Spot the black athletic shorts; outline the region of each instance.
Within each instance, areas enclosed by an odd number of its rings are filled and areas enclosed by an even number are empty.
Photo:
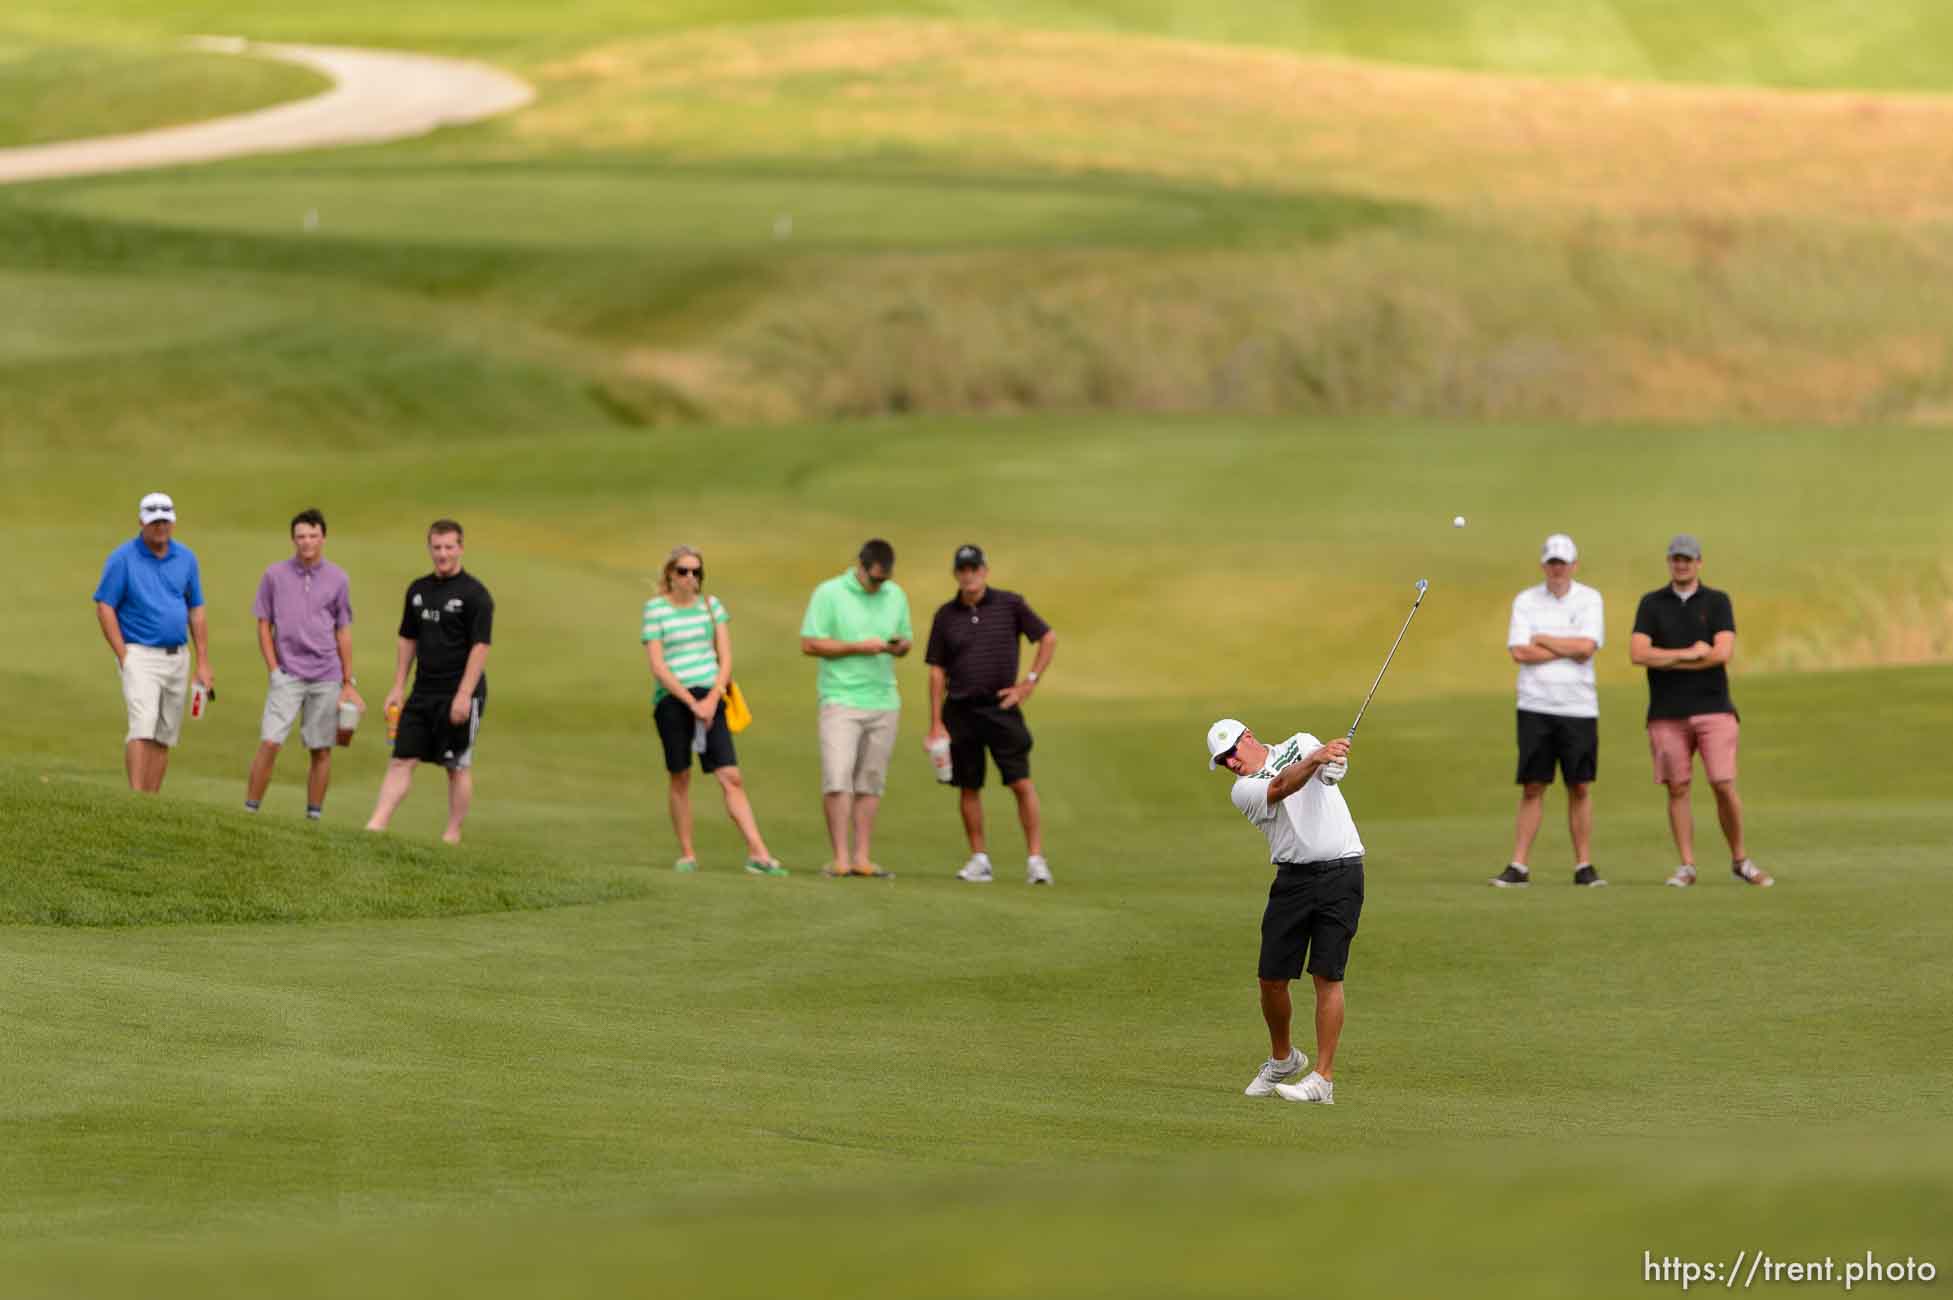
[[[1030,776],[1029,755],[1034,742],[1020,710],[978,701],[949,699],[944,702],[942,718],[951,742],[952,784],[961,789],[981,789],[986,775],[985,750],[995,759],[1001,781],[1007,786]]]
[[[667,694],[658,701],[654,709],[654,723],[663,747],[667,771],[673,774],[689,770],[694,753],[693,746],[698,719],[691,709],[675,697]],[[726,706],[723,696],[707,732],[704,752],[698,755],[700,768],[708,774],[721,767],[737,766],[737,760],[733,740],[726,721]],[[689,689],[694,699],[701,699],[709,693],[708,688],[694,687]]]
[[[437,763],[451,770],[468,769],[472,762],[472,753],[485,709],[485,693],[479,693],[472,699],[469,717],[457,726],[450,721],[452,692],[426,695],[410,695],[403,704],[393,748],[393,758]]]
[[[1598,729],[1596,718],[1567,717],[1520,710],[1517,714],[1518,761],[1516,781],[1521,784],[1552,784],[1556,763],[1568,785],[1592,783],[1597,775]]]
[[[1263,918],[1258,973],[1263,980],[1294,980],[1302,974],[1306,955],[1308,973],[1333,981],[1343,980],[1364,897],[1363,858],[1353,857],[1325,863],[1278,865]]]

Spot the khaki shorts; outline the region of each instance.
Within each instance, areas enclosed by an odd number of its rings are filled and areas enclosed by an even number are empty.
[[[178,742],[186,710],[191,674],[189,648],[180,646],[174,655],[156,647],[128,644],[120,674],[128,721],[126,741],[149,740],[170,748]]]
[[[860,709],[825,703],[820,707],[818,729],[821,760],[823,793],[850,793],[876,797],[883,793],[899,720],[899,710]]]
[[[288,737],[295,722],[299,723],[301,740],[306,748],[312,752],[336,746],[338,725],[337,709],[341,688],[340,681],[307,682],[281,670],[271,671],[261,726],[261,741],[282,745]]]
[[[1688,782],[1692,775],[1692,757],[1700,752],[1706,777],[1713,784],[1736,780],[1739,725],[1736,715],[1729,713],[1710,713],[1681,718],[1651,718],[1647,724],[1655,783]]]

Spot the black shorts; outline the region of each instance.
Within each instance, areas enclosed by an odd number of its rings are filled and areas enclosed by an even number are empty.
[[[698,719],[691,709],[675,697],[667,694],[654,706],[654,723],[663,747],[667,771],[674,774],[689,770],[694,753],[693,747]],[[705,750],[698,756],[701,769],[709,774],[721,767],[737,766],[737,760],[733,740],[726,721],[726,704],[722,696],[712,722],[707,729]],[[701,699],[710,692],[706,688],[694,687],[689,689],[693,699]]]
[[[1034,743],[1020,709],[977,701],[949,699],[944,702],[942,717],[951,742],[952,784],[961,789],[978,790],[984,785],[986,771],[985,750],[995,759],[1001,781],[1007,786],[1030,777],[1029,755]]]
[[[1263,918],[1258,974],[1263,980],[1294,980],[1302,974],[1306,955],[1308,973],[1334,982],[1344,979],[1351,943],[1357,931],[1364,895],[1363,858],[1355,857],[1328,863],[1278,866]]]
[[[1516,781],[1521,784],[1549,784],[1553,782],[1556,762],[1566,783],[1572,785],[1592,783],[1597,775],[1598,727],[1596,718],[1567,717],[1520,710],[1517,714],[1518,761]]]
[[[458,725],[451,723],[449,714],[453,699],[452,693],[409,696],[403,705],[392,752],[394,758],[437,763],[451,770],[463,770],[471,767],[473,750],[485,709],[486,693],[477,693],[472,700],[468,718]]]

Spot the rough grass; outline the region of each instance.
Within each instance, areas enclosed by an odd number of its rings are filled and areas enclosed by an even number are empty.
[[[1588,422],[1711,418],[1940,422],[1950,407],[1948,236],[1923,230],[1906,239],[1787,221],[1717,223],[1618,219],[1496,224],[1330,195],[1216,192],[1114,178],[982,180],[901,172],[851,178],[616,162],[603,167],[457,166],[414,179],[346,164],[42,187],[0,204],[0,260],[12,291],[45,308],[0,326],[1,403],[22,440],[83,423],[106,441],[138,440],[163,414],[163,394],[224,403],[274,424],[292,403],[339,419],[333,436],[360,441],[395,415],[474,428],[709,419],[727,423],[910,412],[1085,410],[1403,415]],[[210,304],[188,315],[199,346],[168,346],[158,305],[200,293]],[[676,196],[719,215],[691,228],[633,205]],[[549,216],[564,186],[614,221]],[[468,194],[493,195],[498,223],[468,207]],[[87,358],[112,352],[129,360],[105,376]],[[371,211],[336,223],[369,187]],[[413,238],[379,238],[387,213]],[[319,232],[298,229],[305,211],[324,211]],[[779,218],[799,213],[788,238],[774,235]]]
[[[921,0],[903,12],[929,18],[976,17],[1020,27],[1154,35],[1363,58],[1526,74],[1585,75],[1725,84],[1932,90],[1953,85],[1942,52],[1953,38],[1953,17],[1938,0],[1888,0],[1872,9],[1851,0],[1711,0],[1682,6],[1669,0],[1577,0],[1546,6],[1534,0],[996,0],[978,7],[961,0]],[[460,13],[444,0],[336,0],[298,5],[291,0],[236,0],[223,10],[225,27],[264,39],[321,40],[465,51],[533,67],[626,33],[658,34],[719,25],[886,16],[890,8],[873,0],[664,0],[652,7],[635,0],[577,0],[576,4],[542,5],[530,0],[483,0]],[[172,0],[68,0],[53,11],[27,9],[4,20],[23,32],[198,33],[214,23],[209,12]]]
[[[1940,144],[1953,126],[1953,103],[1936,97],[1677,87],[1591,80],[1545,80],[1304,57],[1277,51],[1130,36],[890,20],[720,28],[599,47],[540,70],[544,102],[510,124],[515,138],[554,153],[637,147],[679,157],[956,158],[975,171],[1021,168],[1137,174],[1261,189],[1325,189],[1477,210],[1598,212],[1730,218],[1789,213],[1808,218],[1906,223],[1938,222],[1951,213],[1953,166]]]
[[[340,417],[336,436],[353,439],[399,415],[481,429],[568,423],[777,422],[896,414],[1105,410],[1552,421],[1943,423],[1953,411],[1953,240],[1940,214],[1946,105],[1939,99],[1500,78],[1120,34],[907,20],[824,20],[530,47],[545,98],[513,120],[352,156],[33,187],[0,204],[0,260],[33,310],[0,325],[1,408],[27,443],[82,420],[109,442],[146,437],[166,392],[195,386],[267,423],[293,404]],[[208,287],[221,311],[186,313],[206,346],[138,349],[139,322],[185,318],[164,305]],[[79,356],[142,353],[105,386]]]

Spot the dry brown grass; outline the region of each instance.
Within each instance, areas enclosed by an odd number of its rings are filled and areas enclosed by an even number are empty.
[[[720,29],[603,47],[542,69],[545,101],[517,122],[521,135],[559,147],[655,146],[681,156],[849,157],[900,149],[970,164],[1115,171],[1260,187],[1327,188],[1457,207],[1741,217],[1775,214],[1904,224],[1953,216],[1953,100],[1934,97],[1679,87],[1594,80],[1546,80],[1356,62],[1134,36],[1028,31],[951,23],[889,20]]]
[[[684,161],[799,160],[843,172],[855,160],[910,160],[935,170],[1133,175],[1201,185],[1412,200],[1442,214],[1436,221],[1360,229],[1323,242],[1231,251],[1160,247],[799,257],[775,267],[765,289],[655,340],[607,338],[587,361],[613,392],[734,422],[927,411],[1105,410],[1407,415],[1508,420],[1946,422],[1953,405],[1953,98],[1807,93],[1510,77],[1316,58],[1139,36],[1031,31],[953,22],[884,20],[724,28],[608,45],[539,69],[543,100],[509,125],[508,147],[541,151],[643,149]]]

